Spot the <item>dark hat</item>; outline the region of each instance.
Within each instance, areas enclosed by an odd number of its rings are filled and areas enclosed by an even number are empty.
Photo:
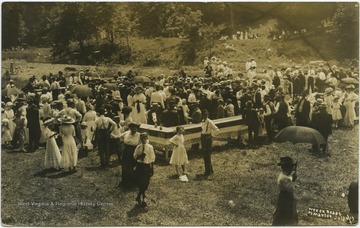
[[[148,136],[147,132],[142,132],[144,133],[140,133],[140,138],[144,138],[144,137],[148,138]]]
[[[324,103],[320,103],[322,104],[318,107],[322,109],[327,109],[327,103],[323,102]]]
[[[125,106],[122,110],[121,112],[124,114],[128,114],[132,112],[132,108],[129,106]]]
[[[294,163],[293,159],[291,157],[287,156],[283,157],[280,158],[280,163],[279,161],[278,166],[293,166],[297,163]]]
[[[132,122],[127,126],[131,127],[135,127],[139,128],[141,124],[136,122]]]

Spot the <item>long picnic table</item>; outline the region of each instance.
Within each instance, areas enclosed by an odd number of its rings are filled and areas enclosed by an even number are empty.
[[[169,159],[169,154],[172,150],[172,146],[169,139],[175,135],[175,131],[176,127],[162,127],[161,131],[159,126],[155,127],[154,125],[145,124],[141,124],[140,128],[140,132],[147,132],[149,141],[154,147],[157,153],[162,153],[165,157],[165,159]],[[239,131],[244,132],[248,131],[242,116],[234,116],[234,117],[230,117],[213,120],[213,121],[220,131],[216,138],[213,140],[225,139],[237,136]],[[201,123],[196,124],[190,124],[182,125],[185,130],[184,134],[185,146],[187,148],[191,147],[194,144],[200,143],[201,127]]]

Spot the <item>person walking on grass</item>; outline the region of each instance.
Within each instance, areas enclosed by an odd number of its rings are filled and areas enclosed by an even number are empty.
[[[138,193],[136,198],[137,206],[146,207],[147,203],[145,201],[146,196],[145,193],[150,183],[150,179],[153,174],[153,170],[152,166],[155,161],[155,154],[153,146],[148,143],[148,137],[147,133],[141,133],[140,138],[141,144],[137,146],[134,152],[133,156],[136,161],[136,167],[135,172],[138,189]]]
[[[296,200],[294,195],[295,187],[295,182],[297,178],[296,171],[296,167],[297,165],[290,156],[280,157],[280,163],[278,163],[282,170],[278,177],[277,182],[280,191],[278,196],[276,210],[273,216],[273,220],[272,225],[275,226],[290,226],[297,225],[298,223],[297,207]]]
[[[178,176],[179,176],[180,181],[187,182],[188,182],[187,171],[187,164],[189,164],[188,157],[184,144],[184,137],[183,135],[184,131],[184,127],[180,126],[179,126],[177,127],[176,128],[176,134],[169,140],[172,145],[174,146],[170,160],[170,164],[175,166],[176,171]],[[179,169],[181,169],[181,173],[180,171]]]

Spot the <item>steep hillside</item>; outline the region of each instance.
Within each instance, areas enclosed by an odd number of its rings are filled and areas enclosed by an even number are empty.
[[[204,57],[208,57],[215,56],[231,64],[235,70],[243,71],[247,59],[252,57],[257,60],[259,68],[264,68],[269,64],[277,66],[289,66],[293,64],[301,65],[313,60],[324,60],[336,63],[336,50],[334,47],[334,42],[327,35],[317,31],[309,31],[301,37],[289,40],[273,40],[269,37],[271,29],[276,28],[278,21],[271,19],[252,27],[252,31],[258,34],[258,39],[240,40],[217,40],[211,48],[203,43],[194,47],[187,39],[173,38],[159,38],[151,39],[131,38],[129,43],[132,49],[131,63],[127,64],[136,67],[165,67],[171,70],[176,70],[193,62],[195,66],[202,68],[202,64]],[[28,62],[48,63],[52,61],[50,49],[42,48],[32,48],[22,51],[10,51],[2,52],[2,60],[13,59],[24,59]],[[114,61],[111,65],[118,64]],[[124,42],[123,40],[118,42]]]

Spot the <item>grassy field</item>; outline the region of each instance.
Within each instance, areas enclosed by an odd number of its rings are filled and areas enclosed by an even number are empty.
[[[90,152],[88,156],[79,160],[77,173],[71,175],[61,172],[43,173],[44,150],[39,150],[34,153],[18,153],[2,149],[2,225],[31,226],[126,226],[153,225],[157,226],[172,225],[202,225],[243,226],[271,225],[278,191],[276,181],[277,176],[280,171],[277,165],[280,156],[289,155],[299,160],[296,195],[298,202],[299,225],[345,225],[345,222],[311,217],[307,215],[308,206],[348,213],[347,198],[347,188],[350,182],[358,179],[358,126],[351,130],[337,130],[329,139],[332,157],[328,158],[316,158],[308,152],[309,145],[292,145],[287,143],[266,145],[256,149],[241,150],[227,145],[216,143],[214,150],[213,163],[215,174],[214,180],[196,180],[195,176],[204,170],[203,163],[200,154],[189,154],[192,158],[189,165],[190,181],[185,183],[171,177],[175,171],[159,156],[147,195],[148,210],[135,209],[136,190],[125,191],[115,188],[119,182],[121,169],[115,156],[112,157],[112,167],[105,170],[99,169],[99,158],[96,151]],[[235,205],[228,205],[231,199]]]
[[[215,180],[196,180],[195,175],[204,172],[204,165],[200,154],[190,154],[190,182],[184,183],[172,178],[174,171],[164,159],[158,158],[147,196],[148,210],[139,210],[135,208],[136,189],[127,192],[116,188],[122,174],[115,156],[112,157],[112,167],[105,170],[99,169],[100,162],[96,151],[90,152],[88,156],[79,160],[77,173],[69,175],[63,172],[43,173],[44,149],[31,153],[18,153],[4,149],[1,156],[2,186],[1,197],[2,201],[1,214],[3,225],[30,226],[130,226],[151,225],[156,226],[175,225],[202,225],[243,226],[271,225],[278,192],[276,180],[280,170],[277,164],[281,156],[289,155],[299,160],[296,196],[298,200],[299,225],[346,225],[343,221],[315,218],[307,215],[308,207],[327,209],[348,213],[347,198],[347,188],[352,181],[358,180],[358,126],[351,130],[336,130],[329,138],[332,157],[328,158],[316,158],[308,152],[309,145],[278,144],[265,145],[257,149],[242,150],[215,142],[213,161]],[[13,77],[18,88],[24,86],[30,76],[35,74],[39,79],[43,74],[56,73],[66,67],[74,67],[78,70],[83,69],[97,70],[102,75],[111,75],[118,71],[126,72],[131,69],[142,75],[158,76],[162,73],[169,75],[179,70],[162,67],[148,68],[137,66],[112,65],[108,66],[76,66],[35,62],[16,59],[15,64],[18,73]],[[233,64],[236,70],[242,70],[246,56],[225,49],[223,44],[218,44],[217,56]],[[271,44],[264,41],[251,40],[246,42],[235,41],[231,44],[245,52],[254,49],[252,54],[260,56],[263,50],[255,47],[261,41],[261,48]],[[259,66],[264,67],[270,63],[275,65],[287,60],[276,57],[276,52],[273,59],[260,58]],[[185,67],[185,71],[200,75],[202,72],[198,66]],[[9,66],[9,59],[3,57],[2,74]],[[162,57],[169,57],[174,53],[168,53]],[[173,42],[166,45],[171,50]],[[36,58],[27,53],[29,59]],[[235,205],[228,204],[231,199]],[[2,81],[3,87],[7,81]]]

